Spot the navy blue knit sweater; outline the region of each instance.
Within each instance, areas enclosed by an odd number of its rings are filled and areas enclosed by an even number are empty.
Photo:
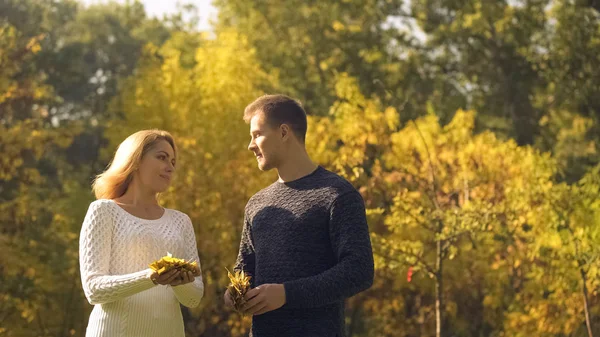
[[[333,173],[320,167],[312,173],[297,180],[285,183],[276,182],[254,195],[247,204],[241,242],[235,270],[242,269],[252,275],[252,287],[268,283],[283,284],[286,292],[286,304],[281,308],[261,315],[253,316],[251,333],[252,337],[329,337],[344,336],[344,300],[372,286],[374,271],[373,258],[363,199],[350,183]]]

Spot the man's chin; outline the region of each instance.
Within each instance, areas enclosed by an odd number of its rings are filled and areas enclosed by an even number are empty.
[[[258,167],[261,171],[267,172],[265,171],[269,171],[274,168],[270,165],[264,164],[260,164],[259,162]]]

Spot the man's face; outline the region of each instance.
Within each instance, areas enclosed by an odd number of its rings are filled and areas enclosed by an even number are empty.
[[[263,113],[259,112],[250,119],[250,132],[251,140],[248,149],[254,153],[258,162],[258,166],[260,170],[265,171],[275,168],[277,168],[280,163],[280,154],[282,146],[281,136],[278,127],[271,127],[266,121],[266,119]]]

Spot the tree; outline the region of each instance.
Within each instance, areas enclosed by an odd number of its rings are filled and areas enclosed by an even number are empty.
[[[220,33],[215,40],[201,39],[200,47],[195,50],[195,66],[187,67],[182,57],[186,49],[182,41],[195,41],[198,37],[193,33],[175,43],[168,42],[162,47],[147,45],[135,75],[124,81],[120,94],[112,104],[111,110],[116,117],[108,123],[105,135],[111,143],[107,150],[111,151],[128,135],[141,129],[158,128],[172,131],[179,148],[175,180],[170,190],[161,199],[164,204],[187,213],[195,226],[206,289],[200,316],[195,310],[187,320],[192,333],[211,335],[240,335],[247,327],[248,320],[241,321],[229,316],[222,306],[222,295],[228,282],[224,267],[235,261],[243,217],[244,206],[250,196],[265,184],[269,175],[260,175],[254,160],[247,148],[249,137],[248,128],[242,120],[244,107],[263,93],[261,89],[275,83],[272,76],[264,72],[255,60],[255,50],[250,47],[244,35],[232,31]]]
[[[595,335],[593,315],[599,313],[593,308],[597,300],[597,292],[599,285],[597,279],[600,251],[598,251],[600,215],[598,211],[598,194],[600,186],[598,179],[598,168],[594,168],[575,185],[562,183],[552,186],[552,193],[546,196],[538,212],[531,219],[536,234],[527,252],[527,256],[532,262],[529,277],[531,281],[526,284],[513,313],[508,315],[508,330],[516,336],[525,336],[533,332],[541,336],[554,336],[558,334],[570,334],[579,333],[591,337]]]
[[[67,335],[71,329],[83,331],[82,321],[83,313],[79,305],[77,251],[78,225],[74,216],[85,210],[78,192],[69,174],[69,166],[63,159],[55,156],[68,146],[79,129],[75,124],[66,129],[53,130],[40,127],[40,121],[26,120],[17,122],[9,127],[0,124],[0,150],[4,154],[0,166],[0,245],[4,257],[0,263],[0,296],[2,300],[0,306],[0,335],[34,336],[56,334]],[[55,169],[55,175],[47,176],[42,173],[49,167]]]
[[[600,121],[600,86],[593,79],[599,76],[598,71],[600,64],[595,51],[600,45],[600,20],[597,10],[585,5],[574,5],[569,1],[555,1],[549,12],[554,21],[542,38],[541,48],[549,52],[537,55],[535,62],[543,75],[546,85],[536,98],[537,104],[544,113],[540,123],[544,130],[537,144],[540,148],[552,151],[564,168],[564,179],[571,183],[575,183],[590,169],[600,162],[599,152],[597,147]]]
[[[524,303],[523,289],[536,288],[536,283],[525,276],[537,268],[528,262],[534,243],[550,225],[558,224],[556,220],[538,221],[538,215],[547,213],[554,191],[554,178],[558,169],[555,159],[530,147],[519,147],[515,141],[498,139],[491,131],[474,135],[476,117],[473,112],[458,111],[450,123],[442,127],[434,115],[417,119],[400,129],[398,112],[392,108],[384,108],[375,98],[367,99],[358,90],[355,80],[342,75],[337,84],[338,101],[333,105],[329,117],[312,117],[308,137],[309,153],[318,153],[316,160],[344,175],[360,189],[367,204],[377,261],[378,278],[385,280],[372,289],[365,303],[374,302],[373,316],[366,312],[361,324],[383,335],[396,335],[400,329],[407,334],[428,334],[427,319],[437,320],[437,334],[477,335],[513,331],[508,320],[504,326],[504,316],[515,317],[520,312],[517,308]],[[397,316],[405,314],[406,323],[387,321],[382,312]],[[398,274],[409,269],[408,279],[421,280],[415,285],[404,283]],[[456,316],[459,312],[468,312],[469,321]],[[528,333],[535,334],[544,332],[538,327]],[[398,303],[397,293],[406,297]],[[573,331],[572,326],[565,326],[565,332]]]
[[[5,125],[9,125],[21,117],[17,110],[24,106],[29,106],[53,98],[52,88],[45,84],[43,80],[43,76],[32,71],[26,67],[29,61],[40,49],[40,41],[43,37],[43,35],[28,38],[23,36],[15,27],[7,23],[2,23],[0,27],[0,109],[0,119]]]
[[[83,11],[73,2],[8,1],[0,3],[0,140],[0,149],[4,153],[0,165],[0,245],[8,258],[0,261],[0,327],[0,335],[38,336],[43,335],[83,335],[89,308],[85,303],[79,280],[77,256],[80,222],[91,199],[90,178],[98,156],[94,149],[102,145],[100,128],[96,127],[82,134],[83,124],[94,125],[94,114],[102,115],[102,105],[109,101],[88,82],[99,66],[109,63],[127,76],[137,62],[135,50],[145,43],[125,39],[123,49],[130,48],[132,60],[112,59],[122,51],[108,49],[109,54],[103,53],[104,47],[111,44],[111,32],[119,38],[140,34],[161,41],[160,30],[168,32],[158,20],[148,22],[142,9],[137,4],[136,21],[126,14],[128,6],[101,6]],[[115,77],[103,82],[103,86],[117,88]],[[117,35],[113,26],[124,27]],[[156,29],[148,29],[153,23]]]
[[[219,23],[216,30],[232,28],[247,34],[250,45],[256,49],[258,62],[268,71],[278,71],[280,87],[271,87],[298,98],[304,102],[309,114],[324,115],[333,102],[335,91],[335,73],[346,72],[359,79],[360,86],[368,93],[382,90],[378,82],[389,85],[386,80],[389,74],[397,71],[395,64],[398,58],[390,44],[393,40],[405,38],[386,22],[392,16],[400,13],[402,1],[363,0],[359,1],[328,1],[316,3],[301,1],[266,1],[240,2],[223,0],[214,2],[219,11]]]

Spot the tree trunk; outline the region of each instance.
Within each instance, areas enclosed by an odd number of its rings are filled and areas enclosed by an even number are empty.
[[[437,243],[436,266],[436,285],[435,289],[436,293],[436,337],[443,337],[443,319],[442,315],[443,305],[443,279],[442,275],[443,267],[443,243],[441,239]]]
[[[588,337],[594,337],[593,335],[590,316],[589,305],[587,284],[587,275],[583,268],[580,267],[580,271],[583,283],[584,306],[584,307]]]

